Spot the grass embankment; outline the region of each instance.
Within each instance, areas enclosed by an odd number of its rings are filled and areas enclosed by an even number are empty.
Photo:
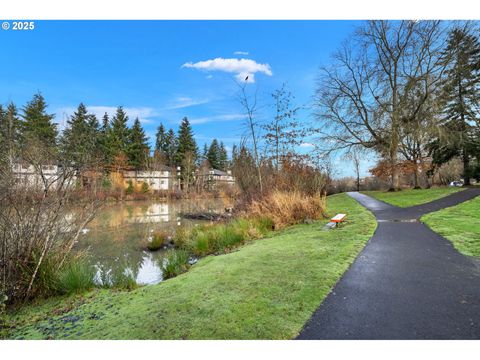
[[[434,231],[440,234],[452,242],[455,248],[464,255],[480,257],[480,196],[473,199],[452,207],[446,208],[439,211],[424,215],[421,220],[429,226]]]
[[[321,229],[328,220],[293,226],[282,231],[270,233],[268,237],[245,245],[228,255],[208,256],[202,259],[186,273],[157,285],[144,287],[131,291],[96,290],[85,295],[50,299],[21,309],[7,319],[12,325],[10,338],[118,339],[290,339],[295,337],[312,314],[352,262],[372,235],[376,225],[373,215],[345,194],[328,197],[328,215],[343,212],[348,213],[348,220],[340,228],[327,231]]]
[[[464,190],[463,188],[449,187],[443,188],[419,189],[408,189],[395,192],[379,191],[361,191],[365,194],[395,206],[404,208],[427,203],[431,201],[436,200],[456,192]]]

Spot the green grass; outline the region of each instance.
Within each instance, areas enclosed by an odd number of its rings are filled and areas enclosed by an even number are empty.
[[[480,257],[480,196],[473,199],[452,207],[446,208],[439,211],[424,215],[421,219],[424,222],[434,231],[440,234],[452,242],[455,248],[464,255]]]
[[[456,192],[464,190],[463,188],[449,187],[443,188],[419,189],[409,189],[395,192],[379,191],[361,191],[365,194],[395,206],[401,207],[403,208],[423,204],[446,196]]]
[[[328,198],[328,211],[330,216],[340,212],[348,213],[348,220],[337,229],[326,231],[322,229],[328,220],[294,226],[280,232],[271,233],[265,238],[247,244],[228,254],[203,258],[186,273],[153,286],[148,286],[129,291],[95,290],[84,295],[49,299],[22,308],[8,318],[11,326],[10,337],[34,339],[54,338],[77,339],[290,339],[295,337],[312,314],[359,253],[373,233],[376,223],[372,214],[346,195],[340,194]]]

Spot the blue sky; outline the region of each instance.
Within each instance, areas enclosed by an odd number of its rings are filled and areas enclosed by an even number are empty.
[[[296,104],[307,107],[299,114],[299,121],[312,121],[311,111],[308,107],[312,97],[319,66],[328,63],[330,55],[354,29],[358,22],[350,21],[36,21],[34,31],[0,31],[2,54],[0,58],[0,103],[12,101],[22,107],[38,90],[45,96],[51,112],[56,114],[56,121],[61,126],[79,103],[84,102],[91,111],[101,115],[106,111],[111,113],[118,104],[125,107],[132,121],[137,115],[152,141],[159,123],[176,130],[181,119],[186,116],[190,119],[200,148],[215,137],[230,147],[243,135],[243,111],[236,98],[238,88],[234,80],[247,74],[255,81],[246,85],[252,89],[258,86],[258,96],[261,107],[260,118],[267,119],[272,116],[271,93],[285,81],[294,95]],[[337,175],[352,175],[352,170],[348,163],[338,163]],[[308,143],[303,148],[308,151]]]

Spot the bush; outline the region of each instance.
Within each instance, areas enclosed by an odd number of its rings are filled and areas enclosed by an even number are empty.
[[[160,261],[160,265],[164,279],[171,278],[177,276],[182,273],[186,272],[190,266],[189,263],[189,253],[184,250],[168,250]]]
[[[84,260],[78,259],[71,261],[58,272],[57,288],[59,292],[68,294],[73,293],[77,293],[92,289],[95,286],[94,281],[95,271],[93,267]]]
[[[253,200],[247,208],[247,216],[256,219],[268,219],[272,222],[272,226],[276,229],[283,228],[290,225],[301,223],[308,219],[315,220],[325,216],[326,204],[325,197],[318,194],[310,196],[296,191],[288,192],[284,192],[276,190],[260,199],[261,200]]]
[[[149,184],[148,186],[147,182],[143,182],[141,187],[141,191],[143,194],[147,194],[149,191]]]
[[[128,184],[126,191],[125,190],[126,195],[130,195],[134,193],[134,189],[132,180],[130,180],[129,179]]]
[[[148,250],[152,251],[156,251],[160,249],[170,241],[171,237],[169,233],[165,231],[158,231],[154,233],[153,232],[151,240],[148,244],[147,246]]]

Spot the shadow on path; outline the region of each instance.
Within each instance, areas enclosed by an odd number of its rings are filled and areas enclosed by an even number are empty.
[[[297,339],[480,339],[480,269],[476,260],[465,256],[456,251],[450,242],[434,232],[418,220],[423,214],[452,206],[480,195],[480,189],[471,188],[429,203],[408,208],[398,208],[360,193],[347,193],[377,216],[378,226],[374,235],[349,269],[343,276],[303,328]]]

